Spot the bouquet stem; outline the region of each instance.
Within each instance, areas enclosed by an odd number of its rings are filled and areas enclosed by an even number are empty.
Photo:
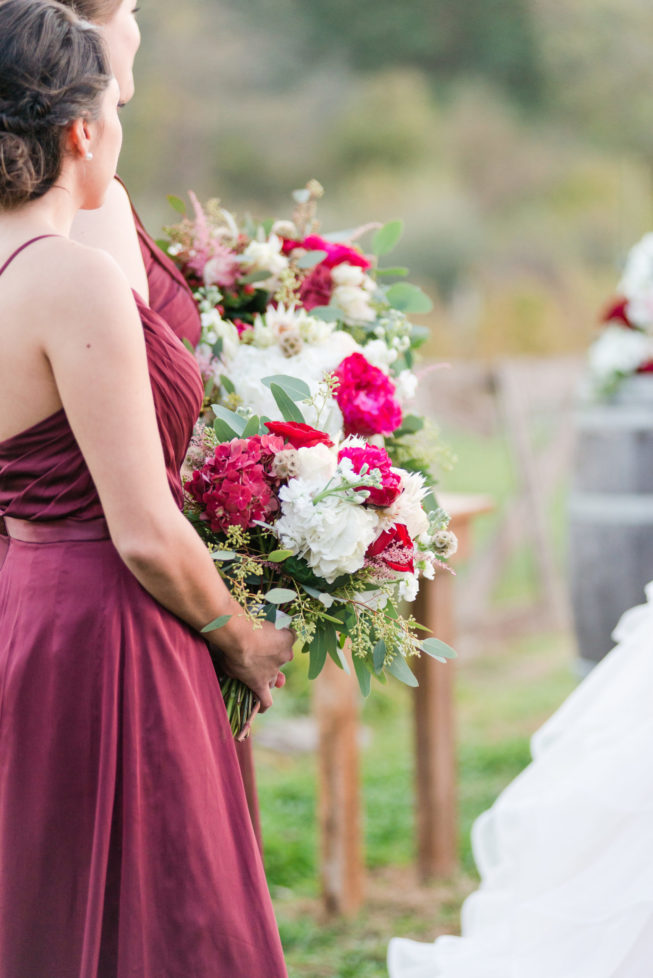
[[[232,677],[223,675],[219,679],[222,694],[226,708],[231,730],[234,738],[238,738],[244,731],[256,704],[256,697],[252,690],[240,681]]]

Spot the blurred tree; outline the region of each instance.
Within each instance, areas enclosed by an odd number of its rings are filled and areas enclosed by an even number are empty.
[[[487,78],[510,93],[516,102],[529,106],[538,102],[541,90],[538,47],[529,0],[466,0],[465,4],[450,0],[412,0],[408,5],[392,0],[318,0],[302,3],[297,0],[252,0],[246,7],[235,0],[223,0],[241,8],[243,17],[252,19],[252,8],[274,28],[299,40],[307,63],[317,58],[345,60],[353,68],[367,71],[396,66],[408,66],[422,70],[431,78],[441,83],[472,75]]]

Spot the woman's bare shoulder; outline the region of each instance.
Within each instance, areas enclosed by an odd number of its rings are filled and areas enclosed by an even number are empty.
[[[52,321],[53,315],[59,316],[58,330],[65,329],[67,323],[72,329],[77,322],[83,322],[88,329],[94,321],[100,329],[103,321],[114,320],[121,311],[134,306],[134,298],[128,279],[116,260],[105,251],[63,238],[53,239],[48,248],[44,249],[39,261],[39,275],[34,277],[28,300],[33,307],[35,317],[47,323]]]

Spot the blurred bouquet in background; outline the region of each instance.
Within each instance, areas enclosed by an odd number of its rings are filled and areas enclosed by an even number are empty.
[[[610,303],[602,319],[605,328],[589,349],[589,368],[591,385],[597,394],[608,395],[615,391],[621,381],[632,374],[653,372],[653,233],[648,233],[630,250],[622,277],[617,287],[617,297]]]
[[[432,467],[442,450],[435,425],[408,410],[417,388],[413,354],[429,333],[409,317],[432,309],[431,300],[417,287],[404,280],[407,268],[379,268],[379,261],[397,245],[403,229],[400,221],[331,234],[320,234],[316,215],[322,187],[312,180],[305,189],[294,192],[295,208],[291,220],[238,223],[215,199],[203,207],[192,192],[193,217],[187,216],[184,203],[176,197],[169,200],[184,216],[180,222],[168,228],[162,245],[184,274],[198,302],[202,321],[202,338],[196,353],[205,385],[205,407],[210,420],[216,405],[247,418],[252,415],[279,420],[284,417],[278,393],[275,398],[271,385],[275,376],[294,377],[301,383],[290,396],[299,401],[305,421],[335,437],[343,434],[374,438],[385,447],[394,463],[434,481]],[[359,245],[360,238],[371,233],[371,254],[366,254]]]
[[[422,651],[444,661],[453,651],[436,638],[421,638],[416,620],[399,614],[399,601],[415,599],[420,574],[430,579],[456,550],[456,540],[422,475],[394,467],[386,451],[354,435],[336,441],[302,421],[268,422],[253,414],[247,421],[224,408],[213,427],[199,423],[191,443],[185,468],[186,514],[203,538],[230,590],[254,620],[263,619],[296,631],[295,651],[309,651],[309,679],[318,676],[328,656],[349,672],[343,649],[349,639],[352,661],[363,696],[369,694],[372,675],[382,678],[386,671],[408,685],[417,685],[406,660]],[[242,732],[254,707],[254,696],[241,682],[221,675],[221,684],[234,736]],[[229,619],[225,616],[210,623],[205,630],[218,628]],[[293,383],[293,378],[279,378],[278,390]]]

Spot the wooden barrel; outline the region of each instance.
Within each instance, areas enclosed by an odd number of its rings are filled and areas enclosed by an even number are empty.
[[[626,379],[612,397],[602,400],[592,399],[585,389],[580,392],[575,412],[576,446],[574,458],[572,487],[569,500],[569,568],[572,603],[581,669],[589,669],[613,647],[612,632],[621,614],[630,607],[643,602],[645,584],[653,578],[653,375],[643,374]]]

